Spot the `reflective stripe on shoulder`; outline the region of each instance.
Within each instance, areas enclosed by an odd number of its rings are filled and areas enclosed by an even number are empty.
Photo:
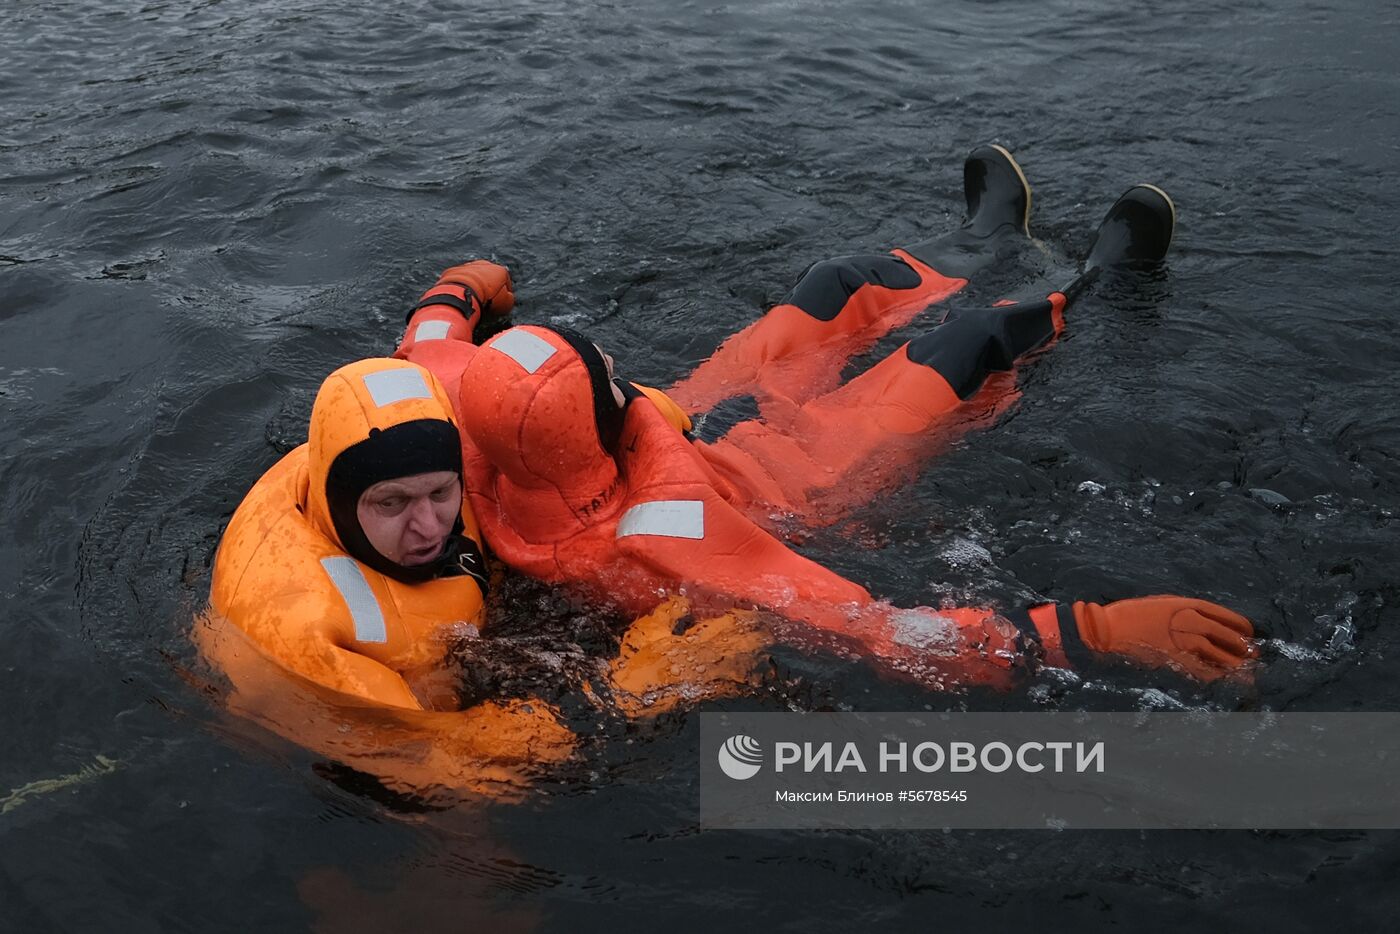
[[[387,632],[382,611],[358,563],[346,556],[336,556],[322,559],[321,564],[340,593],[350,612],[357,641],[382,643],[387,642]]]
[[[704,502],[699,500],[664,500],[639,504],[627,510],[619,522],[616,534],[617,538],[635,535],[648,535],[692,539],[704,539]]]
[[[446,339],[451,326],[450,322],[438,320],[422,321],[415,330],[414,337],[415,342]]]
[[[415,368],[393,368],[367,374],[362,379],[376,407],[382,407],[402,401],[415,398],[431,399],[432,395],[421,372]]]
[[[491,341],[490,346],[514,360],[530,374],[535,373],[557,350],[551,344],[535,335],[525,331],[511,330],[500,335]]]

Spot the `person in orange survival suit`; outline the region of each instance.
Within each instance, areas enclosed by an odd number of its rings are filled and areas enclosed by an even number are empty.
[[[215,556],[209,610],[194,632],[202,653],[226,674],[236,690],[230,704],[292,740],[378,777],[392,788],[421,795],[437,790],[516,794],[534,767],[570,756],[573,736],[544,704],[484,701],[461,711],[454,687],[444,678],[444,661],[456,640],[474,634],[481,621],[486,583],[476,520],[463,494],[460,437],[444,389],[426,369],[398,360],[372,358],[343,367],[326,378],[313,404],[308,441],[287,454],[262,477],[235,511]]]
[[[1058,666],[1082,665],[1091,651],[1119,653],[1148,664],[1168,664],[1207,680],[1239,667],[1250,654],[1248,620],[1210,602],[1164,595],[1108,604],[1042,605],[1007,619],[986,608],[903,609],[875,600],[866,589],[797,554],[745,515],[735,483],[714,470],[701,445],[684,437],[684,414],[650,394],[610,380],[607,359],[594,345],[572,332],[525,326],[505,331],[483,344],[462,372],[463,425],[476,450],[468,453],[469,490],[489,543],[504,562],[538,579],[581,585],[592,598],[634,613],[646,610],[660,593],[679,590],[761,608],[824,633],[888,670],[939,688],[955,681],[1009,685],[1019,668],[1040,661]],[[617,405],[612,389],[622,391],[625,405]]]
[[[689,417],[660,392],[612,380],[609,359],[578,334],[519,327],[493,338],[477,352],[460,349],[459,388],[471,489],[489,541],[504,561],[538,578],[586,585],[594,597],[636,611],[659,592],[693,583],[702,592],[761,606],[851,642],[889,668],[930,684],[952,679],[1006,683],[1010,669],[1035,656],[1055,664],[1082,663],[1091,651],[1120,653],[1146,663],[1171,665],[1207,680],[1238,669],[1251,654],[1249,621],[1210,602],[1164,595],[1099,605],[1038,606],[1006,619],[987,609],[903,610],[875,601],[866,590],[799,556],[762,530],[745,511],[787,493],[775,477],[783,458],[747,458],[686,439]],[[1139,186],[1120,199],[1102,226],[1084,278],[1042,302],[984,312],[972,327],[937,328],[839,392],[850,402],[840,452],[871,452],[889,439],[924,431],[997,369],[1054,337],[1065,302],[1100,268],[1159,255],[1170,240],[1171,203],[1157,188]],[[502,269],[470,263],[447,272],[435,290],[456,276],[476,275],[474,300],[509,281]],[[413,325],[402,353],[415,351]],[[808,451],[804,462],[831,471]],[[1007,314],[1009,324],[997,328],[993,314]],[[432,309],[432,288],[420,308]]]

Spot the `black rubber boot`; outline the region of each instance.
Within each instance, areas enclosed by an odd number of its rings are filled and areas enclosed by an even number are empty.
[[[1162,189],[1142,183],[1129,189],[1111,207],[1098,229],[1085,266],[1086,272],[1091,269],[1159,262],[1163,259],[1171,242],[1175,224],[1175,207],[1169,196]]]
[[[1022,170],[1008,150],[996,144],[985,144],[973,150],[966,159],[964,166],[964,184],[968,218],[962,228],[977,237],[987,237],[1005,224],[1027,236],[1031,199],[1031,190]]]
[[[986,143],[971,152],[964,162],[964,189],[968,217],[955,232],[908,247],[904,250],[944,276],[968,279],[991,266],[1009,261],[1029,242],[1028,222],[1032,192],[1019,165],[1004,147]]]

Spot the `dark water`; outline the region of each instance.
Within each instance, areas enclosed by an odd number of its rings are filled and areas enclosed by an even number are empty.
[[[1152,179],[1176,196],[1181,226],[1167,272],[1147,282],[1107,283],[1072,310],[1066,339],[1022,374],[1022,404],[942,457],[914,486],[811,543],[813,553],[897,600],[926,602],[940,593],[1017,603],[1036,593],[1092,599],[1167,590],[1210,597],[1247,612],[1271,638],[1256,698],[1135,673],[1009,696],[927,696],[846,667],[808,663],[812,694],[857,709],[1127,709],[1248,704],[1280,710],[1396,710],[1397,608],[1396,226],[1400,112],[1396,8],[1355,2],[1132,5],[1109,2],[516,3],[506,12],[439,3],[333,4],[318,0],[198,3],[18,2],[0,12],[0,600],[0,793],[28,786],[0,815],[0,929],[19,931],[469,930],[593,930],[608,922],[696,930],[760,923],[799,931],[1035,924],[1048,931],[1097,926],[1394,927],[1400,842],[1393,833],[714,833],[696,829],[696,717],[687,715],[593,746],[586,776],[546,789],[521,807],[413,815],[327,780],[314,757],[223,714],[186,640],[220,528],[248,486],[303,430],[313,388],[337,364],[391,347],[407,303],[447,263],[487,255],[513,268],[524,321],[567,320],[598,335],[635,379],[666,385],[778,297],[811,260],[933,237],[959,222],[961,155],[985,139],[1016,151],[1037,192],[1032,223],[1050,258],[991,278],[985,298],[1067,274],[1108,202],[1131,183]]]

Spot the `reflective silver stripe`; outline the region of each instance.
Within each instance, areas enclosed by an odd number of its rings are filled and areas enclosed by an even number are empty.
[[[556,352],[556,348],[541,338],[528,332],[517,330],[511,330],[500,335],[490,342],[490,346],[513,359],[529,373],[533,374]]]
[[[634,535],[649,535],[693,539],[704,539],[704,501],[692,500],[665,500],[639,504],[627,510],[618,524],[616,538]]]
[[[424,321],[417,326],[414,336],[414,342],[446,339],[451,325],[448,321]]]
[[[337,556],[322,559],[321,564],[340,593],[350,612],[357,641],[382,643],[387,642],[387,632],[382,611],[362,571],[351,557]]]
[[[419,369],[406,367],[384,370],[367,374],[362,378],[376,406],[382,407],[405,400],[419,398],[430,399],[432,395]]]

